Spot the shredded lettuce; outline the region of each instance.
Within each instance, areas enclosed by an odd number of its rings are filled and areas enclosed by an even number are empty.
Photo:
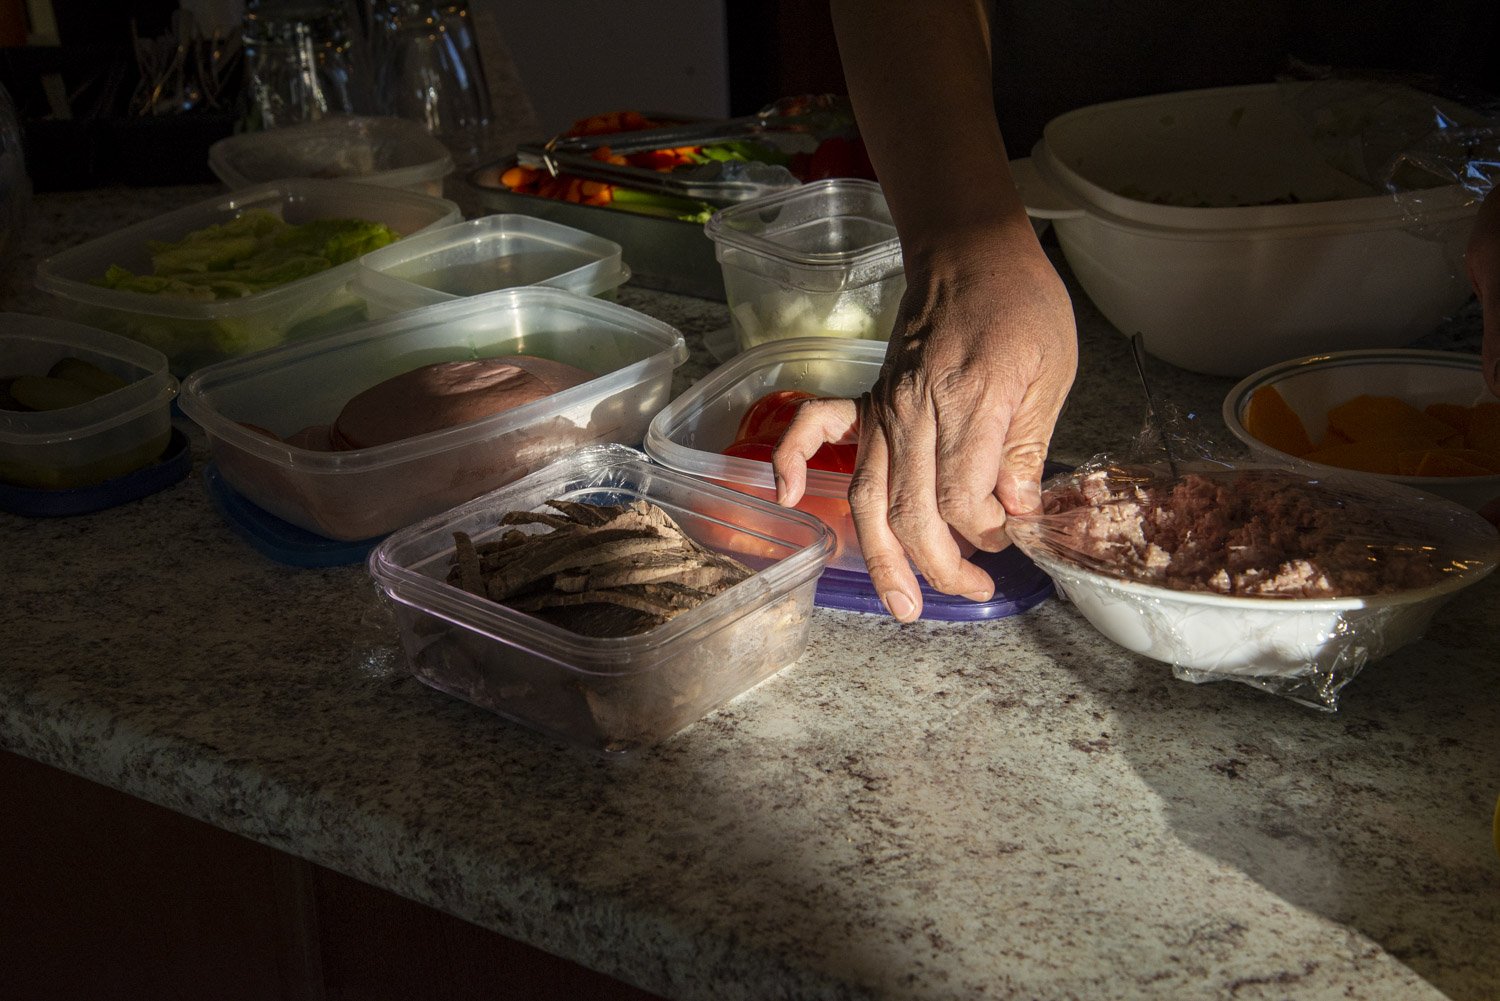
[[[109,288],[197,301],[211,301],[241,298],[324,271],[395,241],[400,236],[384,224],[356,219],[321,219],[298,225],[288,224],[267,210],[251,210],[232,220],[195,231],[176,242],[150,241],[147,246],[152,259],[152,274],[142,276],[117,265],[109,267],[98,283]]]

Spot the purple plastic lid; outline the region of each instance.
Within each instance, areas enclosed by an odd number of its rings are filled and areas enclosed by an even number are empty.
[[[1011,546],[997,553],[976,553],[969,559],[990,574],[995,583],[995,594],[989,602],[975,602],[963,597],[936,592],[920,579],[923,608],[920,618],[941,621],[970,621],[996,619],[1021,613],[1053,595],[1052,580],[1018,548]],[[815,604],[820,607],[876,614],[888,614],[875,591],[868,574],[834,569],[823,572],[817,583]]]
[[[189,441],[182,431],[174,427],[162,456],[148,465],[97,484],[85,487],[58,489],[30,488],[0,482],[0,510],[29,517],[64,517],[92,513],[127,503],[168,488],[187,476],[191,469],[191,451]]]
[[[941,621],[976,621],[1002,618],[1024,612],[1052,595],[1055,589],[1051,578],[1020,550],[1012,545],[998,553],[975,553],[968,558],[992,577],[996,591],[990,601],[978,602],[933,590],[918,576],[923,605],[921,619]],[[875,592],[869,576],[860,572],[829,569],[819,578],[815,596],[815,606],[875,614],[889,614]],[[1044,478],[1073,468],[1049,460],[1044,467]]]

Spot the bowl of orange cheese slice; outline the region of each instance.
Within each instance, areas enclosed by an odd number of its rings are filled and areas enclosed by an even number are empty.
[[[1226,397],[1222,413],[1227,426],[1259,460],[1361,473],[1405,484],[1443,496],[1486,514],[1494,522],[1500,510],[1500,400],[1486,391],[1477,354],[1407,349],[1377,349],[1313,355],[1272,365],[1241,380]]]

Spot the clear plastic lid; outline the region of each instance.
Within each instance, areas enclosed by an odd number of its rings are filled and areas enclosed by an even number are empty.
[[[860,179],[827,179],[718,210],[705,225],[705,232],[717,245],[721,262],[727,249],[770,258],[802,268],[848,271],[851,285],[875,281],[903,269],[900,242],[882,191],[878,183]]]
[[[520,214],[500,213],[431,230],[365,255],[358,263],[355,281],[357,291],[374,300],[394,304],[430,304],[517,286],[544,285],[586,296],[597,295],[622,285],[630,276],[619,244],[573,227]]]

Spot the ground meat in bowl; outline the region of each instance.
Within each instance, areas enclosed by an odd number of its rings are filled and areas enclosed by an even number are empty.
[[[1154,469],[1110,467],[1070,478],[1047,490],[1043,517],[1031,526],[1043,525],[1048,552],[1091,570],[1156,586],[1245,597],[1328,598],[1382,594],[1428,586],[1439,581],[1452,563],[1410,530],[1411,517],[1392,505],[1372,502],[1356,493],[1287,470],[1253,469],[1189,472],[1174,478]]]

